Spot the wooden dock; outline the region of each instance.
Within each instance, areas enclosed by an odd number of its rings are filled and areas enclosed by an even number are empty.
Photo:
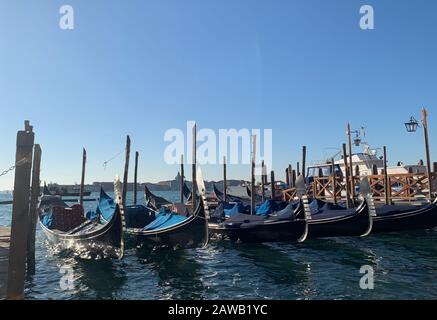
[[[10,227],[0,227],[0,300],[6,299],[6,289],[8,273],[9,248],[10,240],[10,231],[11,233]]]

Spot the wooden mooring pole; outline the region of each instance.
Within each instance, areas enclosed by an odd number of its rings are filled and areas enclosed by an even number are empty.
[[[40,168],[42,152],[41,148],[39,144],[35,144],[34,149],[34,154],[32,172],[31,194],[29,214],[29,233],[27,249],[27,275],[35,275],[35,243],[36,225],[38,217],[38,200],[40,193]]]
[[[276,199],[276,195],[275,180],[275,175],[273,169],[271,172],[271,199],[274,200]]]
[[[289,169],[288,166],[285,170],[285,176],[287,188],[290,188],[290,178]]]
[[[308,147],[304,146],[302,148],[302,175],[305,180],[306,177],[306,162],[307,152],[307,148]]]
[[[136,152],[135,154],[135,158],[134,175],[134,184],[133,188],[134,196],[134,200],[133,198],[134,205],[137,205],[137,198],[138,176],[138,168],[139,152]]]
[[[185,202],[184,193],[185,178],[184,177],[184,157],[182,153],[181,158],[181,166],[180,170],[181,174],[180,189],[180,203],[182,204]]]
[[[291,164],[289,164],[288,169],[289,182],[289,186],[287,187],[292,188],[294,187],[293,182],[293,170]]]
[[[355,184],[353,168],[353,156],[352,151],[353,153],[352,147],[351,132],[351,128],[350,124],[348,124],[347,129],[348,140],[349,152],[349,163],[350,183],[350,193],[352,202],[352,206],[354,206],[355,202]]]
[[[391,195],[391,191],[389,177],[387,167],[387,160],[388,162],[387,155],[387,147],[385,146],[383,146],[383,150],[384,172],[384,184],[385,204],[387,205],[391,204],[390,195]]]
[[[34,133],[29,121],[25,121],[25,129],[17,133],[15,178],[13,196],[12,222],[11,227],[11,234],[8,267],[7,294],[7,299],[14,300],[20,300],[24,299],[24,284],[26,272],[26,263],[29,232],[30,187],[31,179],[32,160],[34,144]]]
[[[192,167],[192,205],[193,213],[196,209],[197,203],[197,181],[196,183],[197,171],[196,167],[197,161],[197,126],[195,123],[192,129],[192,162],[193,160]]]
[[[80,189],[79,202],[80,206],[83,206],[84,190],[85,178],[86,164],[87,154],[85,148],[83,148],[82,166],[81,179]]]
[[[344,179],[346,192],[346,200],[347,208],[351,207],[350,206],[350,193],[349,176],[349,172],[347,156],[346,145],[347,144],[343,144],[342,146],[343,150],[343,154],[344,166],[345,170],[344,171],[345,175]]]
[[[227,169],[226,156],[224,156],[223,159],[223,188],[224,200],[226,203],[227,199]]]
[[[428,124],[427,120],[428,114],[427,110],[424,107],[422,110],[422,125],[424,130],[424,134],[426,153],[427,168],[427,172],[429,187],[429,198],[431,202],[433,199],[433,182],[431,165],[430,148],[429,143],[428,128]]]
[[[126,141],[125,160],[125,164],[123,181],[122,198],[122,202],[123,210],[125,210],[127,201],[128,181],[128,175],[129,167],[130,155],[131,141],[129,136],[128,134]]]
[[[252,151],[251,170],[251,210],[250,208],[251,215],[255,215],[255,209],[256,211],[255,204],[256,206],[255,193],[255,171],[256,151],[256,135],[252,135]]]
[[[336,172],[335,161],[333,157],[331,160],[332,170],[332,174],[333,192],[333,200],[334,204],[337,204],[337,187]]]
[[[265,199],[265,180],[266,172],[264,160],[262,160],[262,166],[261,171],[262,169],[261,182],[261,192],[262,200],[264,203]]]

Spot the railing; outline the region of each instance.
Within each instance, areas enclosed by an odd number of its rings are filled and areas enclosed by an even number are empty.
[[[392,174],[388,175],[388,190],[386,190],[385,175],[371,175],[367,176],[370,184],[372,194],[375,201],[385,201],[387,192],[389,201],[415,201],[419,199],[429,199],[429,184],[427,174]],[[307,186],[307,195],[313,197],[323,200],[332,200],[336,199],[337,201],[346,200],[346,182],[344,178],[337,177],[335,180],[331,177],[315,177],[313,182]],[[291,188],[283,191],[283,197],[284,201],[292,201],[297,197],[296,188]],[[356,193],[359,193],[360,180],[364,177],[353,176]],[[436,191],[437,174],[432,172],[432,181],[433,191]],[[335,198],[334,196],[335,189]]]

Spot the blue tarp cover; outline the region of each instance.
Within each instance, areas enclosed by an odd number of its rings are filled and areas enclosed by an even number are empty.
[[[145,227],[144,226],[144,230],[157,230],[167,228],[173,226],[182,222],[186,220],[188,218],[187,217],[179,215],[172,213],[167,214],[165,213],[160,213],[160,214],[156,216],[155,220],[153,221]]]
[[[256,206],[256,215],[265,216],[267,216],[271,214],[274,210],[274,205],[273,201],[269,200],[266,200],[265,202],[260,205]]]
[[[286,203],[281,201],[267,200],[265,202],[261,204],[256,206],[256,215],[267,216],[275,212],[281,211],[287,207],[288,203]]]
[[[243,204],[239,203],[237,203],[230,209],[228,209],[224,208],[224,213],[226,217],[231,217],[236,214],[240,213],[244,213],[248,210],[247,209]]]
[[[86,214],[86,218],[94,222],[97,222],[99,218],[99,214],[98,216],[97,212],[93,211],[88,211]]]

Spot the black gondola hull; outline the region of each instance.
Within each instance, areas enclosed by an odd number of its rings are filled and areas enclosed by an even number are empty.
[[[182,222],[175,225],[160,229],[154,230],[148,230],[133,228],[127,228],[126,233],[128,236],[129,244],[133,243],[136,246],[141,245],[179,247],[196,247],[204,244],[208,242],[207,221],[205,218],[205,213],[203,203],[200,202],[194,214],[190,216]]]
[[[374,222],[372,233],[395,232],[405,231],[412,230],[422,230],[431,229],[437,227],[437,206],[435,203],[427,207],[422,208],[408,212],[384,216],[377,216],[373,218]]]
[[[136,246],[141,245],[148,245],[167,246],[172,247],[176,246],[187,247],[196,247],[205,242],[205,223],[203,219],[197,219],[193,216],[194,220],[173,230],[168,230],[164,232],[160,231],[156,232],[145,232],[141,230],[131,229],[127,228],[128,241]]]
[[[210,224],[209,227],[210,233],[226,236],[233,241],[239,241],[249,243],[280,242],[293,242],[302,241],[306,238],[307,228],[307,224],[305,220],[294,220],[290,221],[274,221],[270,223],[263,223],[257,224],[247,227],[227,227],[222,224]]]
[[[124,250],[122,217],[121,216],[120,210],[117,210],[113,218],[113,219],[100,228],[85,234],[70,234],[58,232],[54,230],[49,229],[40,222],[40,226],[50,243],[62,249],[71,251],[79,254],[83,253],[88,255],[120,259],[123,257]]]
[[[318,219],[317,215],[308,221],[308,238],[322,238],[333,237],[356,236],[367,236],[373,229],[373,220],[366,201],[360,208],[358,208],[355,214],[346,216],[341,216],[328,219]]]

